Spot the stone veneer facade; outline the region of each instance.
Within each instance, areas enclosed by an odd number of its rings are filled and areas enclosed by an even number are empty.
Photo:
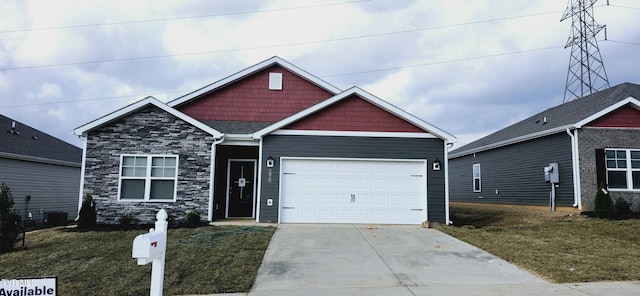
[[[203,220],[207,220],[208,203],[210,192],[211,145],[215,140],[213,136],[154,106],[148,106],[109,124],[90,131],[87,138],[84,179],[83,196],[88,193],[92,195],[97,207],[98,223],[115,224],[122,215],[130,214],[140,223],[153,223],[158,210],[164,207],[175,219],[180,219],[188,212],[197,211]],[[118,190],[120,159],[121,154],[144,154],[179,155],[176,202],[135,202],[118,200]]]
[[[628,128],[603,128],[583,127],[579,132],[578,138],[579,144],[580,178],[582,201],[583,210],[593,210],[593,203],[598,185],[597,180],[595,149],[617,148],[624,149],[640,149],[640,129]],[[620,191],[611,190],[610,195],[614,200],[619,197],[623,198],[632,203],[632,210],[636,212],[640,211],[640,192]]]

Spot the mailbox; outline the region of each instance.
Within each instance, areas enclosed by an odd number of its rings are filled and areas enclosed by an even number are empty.
[[[138,265],[144,265],[151,262],[155,259],[160,259],[166,250],[166,232],[154,232],[150,231],[150,232],[146,234],[139,235],[133,240],[132,258],[138,258]]]

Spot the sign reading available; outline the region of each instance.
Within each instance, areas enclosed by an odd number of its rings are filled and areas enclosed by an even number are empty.
[[[42,296],[57,295],[57,277],[46,277],[44,278],[31,278],[9,279],[0,279],[0,296]]]

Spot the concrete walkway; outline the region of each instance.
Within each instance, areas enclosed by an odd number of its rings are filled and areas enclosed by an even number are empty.
[[[486,252],[433,229],[426,229],[416,226],[346,225],[279,225],[267,250],[252,291],[247,295],[256,296],[290,295],[492,295],[640,295],[640,282],[616,282],[573,284],[552,284],[538,277]]]

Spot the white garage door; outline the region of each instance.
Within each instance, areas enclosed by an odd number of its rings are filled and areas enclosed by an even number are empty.
[[[281,181],[281,192],[280,223],[359,223],[382,224],[419,224],[427,219],[426,192],[427,187],[426,176],[426,160],[394,160],[312,159],[284,158],[282,162]]]

